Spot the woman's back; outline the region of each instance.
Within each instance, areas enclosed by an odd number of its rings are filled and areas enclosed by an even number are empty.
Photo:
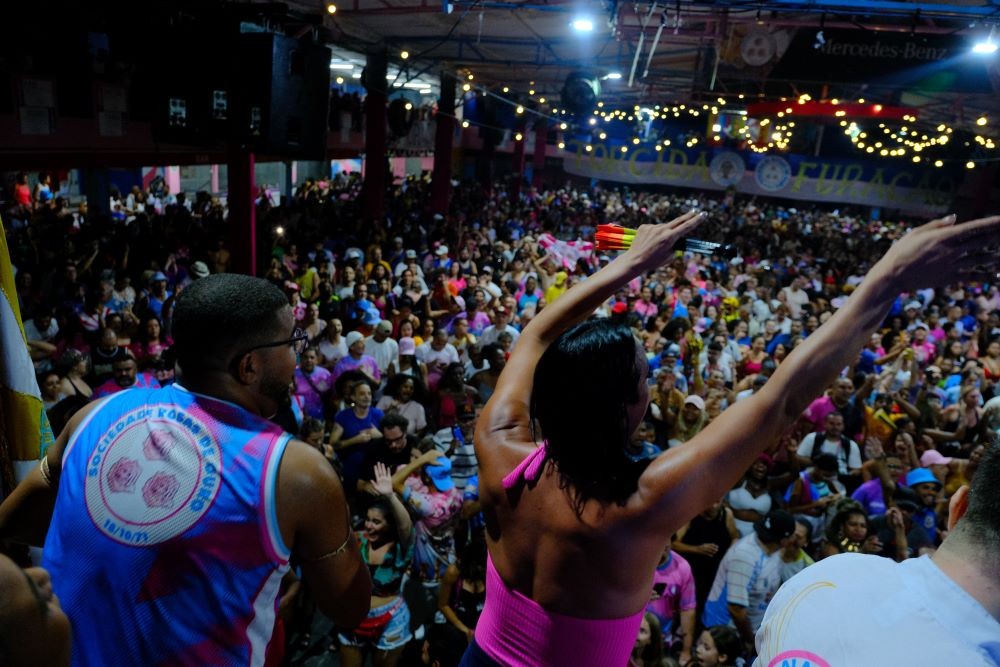
[[[652,531],[636,532],[641,514],[637,509],[638,501],[621,505],[591,500],[586,502],[578,516],[568,490],[561,488],[557,466],[550,460],[545,462],[536,481],[521,479],[509,490],[485,487],[481,478],[480,492],[484,499],[489,549],[495,568],[507,585],[528,596],[547,610],[581,618],[621,618],[640,611],[648,600],[654,571],[660,554],[669,537]],[[524,447],[529,456],[536,456],[529,447]],[[504,526],[502,534],[498,532],[498,525]]]

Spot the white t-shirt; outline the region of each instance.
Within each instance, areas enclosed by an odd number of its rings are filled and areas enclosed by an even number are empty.
[[[423,363],[430,365],[435,363],[439,364],[442,368],[448,364],[460,362],[459,356],[454,346],[448,343],[440,350],[434,350],[431,345],[431,342],[426,342],[416,348],[416,358]]]
[[[499,335],[505,331],[511,334],[512,338],[511,350],[519,338],[520,332],[510,324],[502,328],[498,328],[494,325],[487,327],[480,336],[478,340],[479,346],[484,347],[490,344],[497,343]]]
[[[364,343],[364,353],[374,358],[378,366],[381,373],[385,374],[390,363],[398,359],[399,355],[398,350],[398,342],[391,338],[387,338],[379,344],[373,337],[367,337]]]
[[[807,292],[801,289],[794,289],[790,286],[782,289],[782,291],[785,295],[790,312],[792,318],[797,319],[801,316],[802,307],[810,302]]]
[[[835,455],[838,460],[839,475],[847,475],[850,469],[861,469],[862,463],[859,446],[853,440],[849,440],[849,453],[845,452],[840,440],[831,440],[826,438],[820,447],[820,452]],[[816,440],[820,437],[818,433],[810,433],[803,438],[797,450],[798,455],[807,458],[812,458]]]
[[[899,563],[878,556],[847,553],[827,558],[799,573],[782,586],[769,605],[755,640],[758,654],[754,667],[791,664],[796,657],[800,666],[807,657],[811,667],[905,665],[949,665],[965,667],[1000,666],[1000,624],[979,603],[940,570],[928,556]]]

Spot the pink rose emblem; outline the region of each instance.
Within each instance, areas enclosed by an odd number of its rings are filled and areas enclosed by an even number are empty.
[[[169,459],[169,454],[175,443],[168,431],[158,430],[152,430],[143,445],[143,451],[147,460],[165,460]]]
[[[141,474],[141,469],[138,461],[124,457],[117,460],[108,471],[106,480],[111,491],[115,493],[129,493],[133,492],[136,483]]]
[[[169,508],[173,506],[175,495],[179,489],[179,483],[174,475],[162,472],[158,472],[145,482],[142,489],[143,498],[147,506],[151,508]]]

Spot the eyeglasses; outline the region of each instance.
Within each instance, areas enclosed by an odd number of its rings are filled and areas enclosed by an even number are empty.
[[[303,329],[296,327],[293,331],[291,337],[284,340],[257,345],[246,350],[243,354],[239,355],[241,357],[256,350],[287,345],[292,346],[296,355],[301,355],[305,350],[309,340],[309,336]]]

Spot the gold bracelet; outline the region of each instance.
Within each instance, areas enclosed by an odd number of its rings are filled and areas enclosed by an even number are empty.
[[[346,552],[353,535],[353,531],[349,531],[348,535],[343,544],[335,550],[322,555],[316,558],[304,560],[307,563],[314,563],[338,556],[339,555]]]
[[[44,453],[41,458],[39,468],[41,476],[46,485],[51,487],[52,484],[51,475],[49,464],[47,457]]]

